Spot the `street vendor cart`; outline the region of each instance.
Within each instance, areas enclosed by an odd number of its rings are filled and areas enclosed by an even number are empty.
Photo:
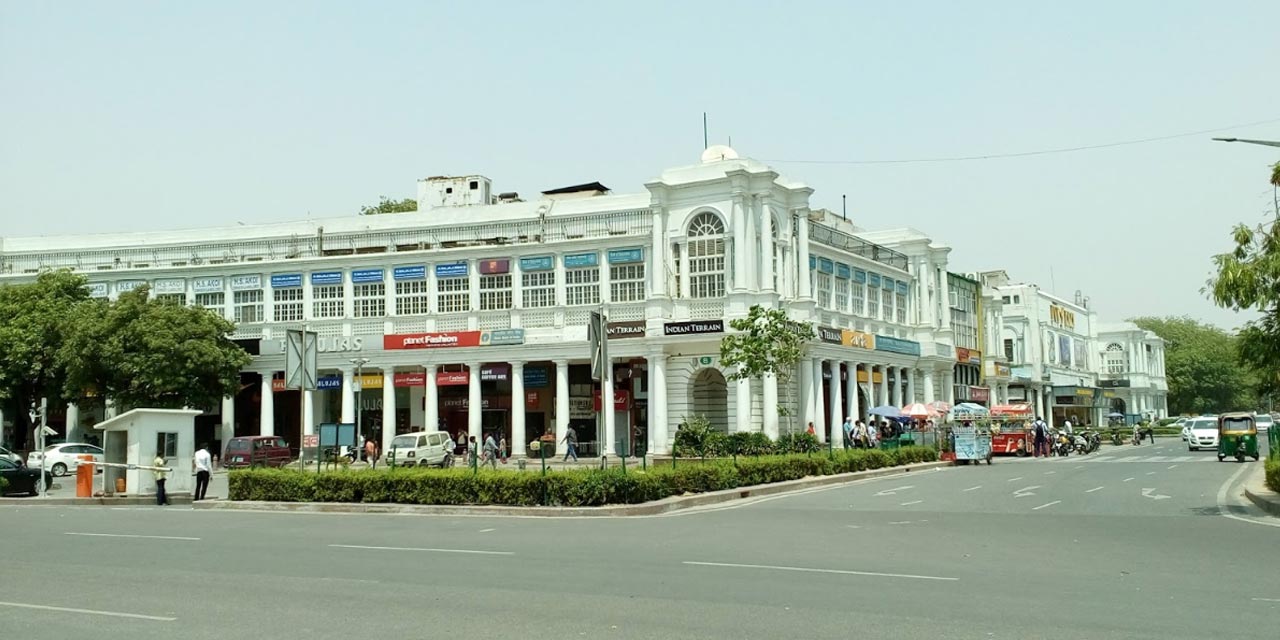
[[[994,454],[1025,456],[1031,451],[1034,439],[1031,427],[1033,410],[1029,404],[1005,404],[992,407],[990,416],[993,423],[992,436],[992,446]]]
[[[956,461],[975,461],[980,462],[984,460],[990,465],[993,459],[991,435],[987,428],[973,423],[963,423],[952,427],[953,444]]]

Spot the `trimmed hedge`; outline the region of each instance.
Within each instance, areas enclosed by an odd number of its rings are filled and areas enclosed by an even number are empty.
[[[1271,458],[1266,460],[1265,465],[1265,481],[1267,486],[1273,491],[1280,493],[1280,458]]]
[[[655,467],[648,470],[592,469],[558,471],[544,476],[537,472],[479,471],[464,468],[442,469],[401,468],[382,470],[337,471],[319,474],[289,469],[256,469],[234,470],[229,473],[229,491],[231,500],[306,502],[390,503],[436,505],[583,506],[642,503],[688,493],[699,493],[887,467],[937,460],[937,452],[927,447],[905,447],[890,451],[868,450],[837,451],[834,455],[790,455],[739,459],[736,464],[727,460],[711,460],[701,463]]]

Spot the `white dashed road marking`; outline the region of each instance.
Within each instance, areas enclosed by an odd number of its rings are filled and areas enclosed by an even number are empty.
[[[1046,508],[1060,503],[1060,500],[1056,500],[1051,502],[1032,508],[1032,510],[1038,510]]]

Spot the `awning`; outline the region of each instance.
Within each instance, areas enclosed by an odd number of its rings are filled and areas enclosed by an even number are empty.
[[[1034,412],[1030,404],[1005,404],[1003,405],[997,405],[991,408],[991,417],[1029,417]]]

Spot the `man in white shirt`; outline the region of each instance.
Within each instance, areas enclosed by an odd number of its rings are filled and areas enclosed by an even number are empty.
[[[211,456],[207,449],[207,444],[202,443],[200,449],[195,452],[193,459],[193,469],[196,474],[196,486],[193,501],[203,500],[207,490],[212,470],[212,461]]]
[[[1069,436],[1073,436],[1073,429],[1071,421],[1068,419],[1064,421],[1064,429],[1065,433]]]

